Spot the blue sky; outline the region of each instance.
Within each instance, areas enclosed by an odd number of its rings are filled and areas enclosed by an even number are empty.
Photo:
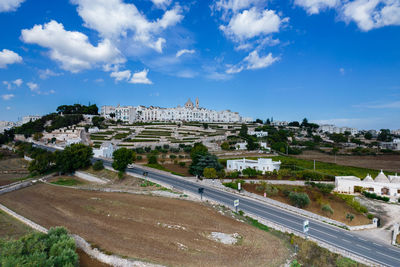
[[[51,113],[58,105],[75,103],[105,105],[150,105],[170,107],[182,104],[189,98],[199,97],[201,106],[218,110],[229,109],[240,112],[244,116],[266,119],[272,117],[276,120],[300,120],[305,117],[312,121],[367,129],[400,128],[400,0],[292,0],[288,1],[264,0],[177,1],[171,0],[40,0],[0,0],[0,110],[0,120],[17,120],[20,116]]]

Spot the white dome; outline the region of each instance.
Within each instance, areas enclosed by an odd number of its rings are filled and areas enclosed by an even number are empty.
[[[363,180],[363,182],[374,182],[374,181],[370,175],[369,173]]]
[[[374,181],[376,182],[383,183],[390,183],[389,179],[387,177],[383,172],[382,169],[381,171],[375,179]]]

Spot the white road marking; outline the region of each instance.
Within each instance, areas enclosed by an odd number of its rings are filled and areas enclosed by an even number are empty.
[[[374,242],[372,243],[378,246],[383,247],[382,245]]]
[[[376,253],[383,255],[383,256],[391,258],[397,261],[399,261],[399,259],[385,254],[377,251]]]
[[[367,250],[371,250],[371,249],[358,244],[356,244],[356,246],[363,248]]]
[[[341,240],[349,243],[354,243],[352,241],[344,239],[341,239]]]

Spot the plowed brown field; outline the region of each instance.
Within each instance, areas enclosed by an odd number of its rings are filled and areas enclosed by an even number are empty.
[[[171,266],[280,266],[288,256],[289,251],[285,242],[273,235],[219,213],[213,208],[206,205],[184,200],[129,194],[86,191],[42,184],[34,186],[0,196],[0,203],[22,215],[45,227],[64,226],[71,232],[81,236],[94,245],[107,252],[129,257]],[[226,245],[206,238],[210,232],[221,232],[229,234],[239,233],[242,237],[236,245]]]

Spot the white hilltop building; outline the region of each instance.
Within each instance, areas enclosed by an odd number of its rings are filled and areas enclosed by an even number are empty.
[[[139,122],[166,121],[185,121],[208,122],[223,122],[221,123],[249,122],[253,119],[241,117],[238,112],[233,112],[229,110],[219,111],[212,110],[200,107],[198,98],[196,98],[195,104],[189,99],[183,107],[179,106],[174,108],[165,108],[150,106],[151,107],[139,106],[119,106],[115,107],[111,106],[101,106],[101,115],[106,118],[111,118],[112,114],[114,114],[116,120],[121,120],[128,123]]]
[[[321,124],[323,125],[319,125],[318,131],[323,132],[327,132],[331,134],[335,133],[339,134],[343,134],[346,132],[350,132],[350,134],[354,136],[354,135],[358,134],[359,131],[355,128],[345,127],[338,127],[334,125],[328,124]]]
[[[279,171],[281,163],[280,161],[274,161],[273,162],[271,158],[258,158],[258,160],[249,160],[244,158],[242,159],[232,160],[228,160],[227,163],[227,171],[242,171],[245,169],[250,168],[255,169],[259,171],[262,171],[263,175],[266,172]]]
[[[391,197],[396,197],[400,196],[400,176],[396,175],[392,175],[386,176],[382,170],[374,180],[369,174],[362,180],[360,178],[353,176],[335,176],[335,191],[341,193],[345,193],[352,194],[355,192],[354,188],[359,187],[363,188],[363,191],[367,191],[379,195]]]
[[[94,157],[99,158],[112,158],[113,154],[116,149],[115,148],[111,142],[105,142],[97,149],[93,149]]]

